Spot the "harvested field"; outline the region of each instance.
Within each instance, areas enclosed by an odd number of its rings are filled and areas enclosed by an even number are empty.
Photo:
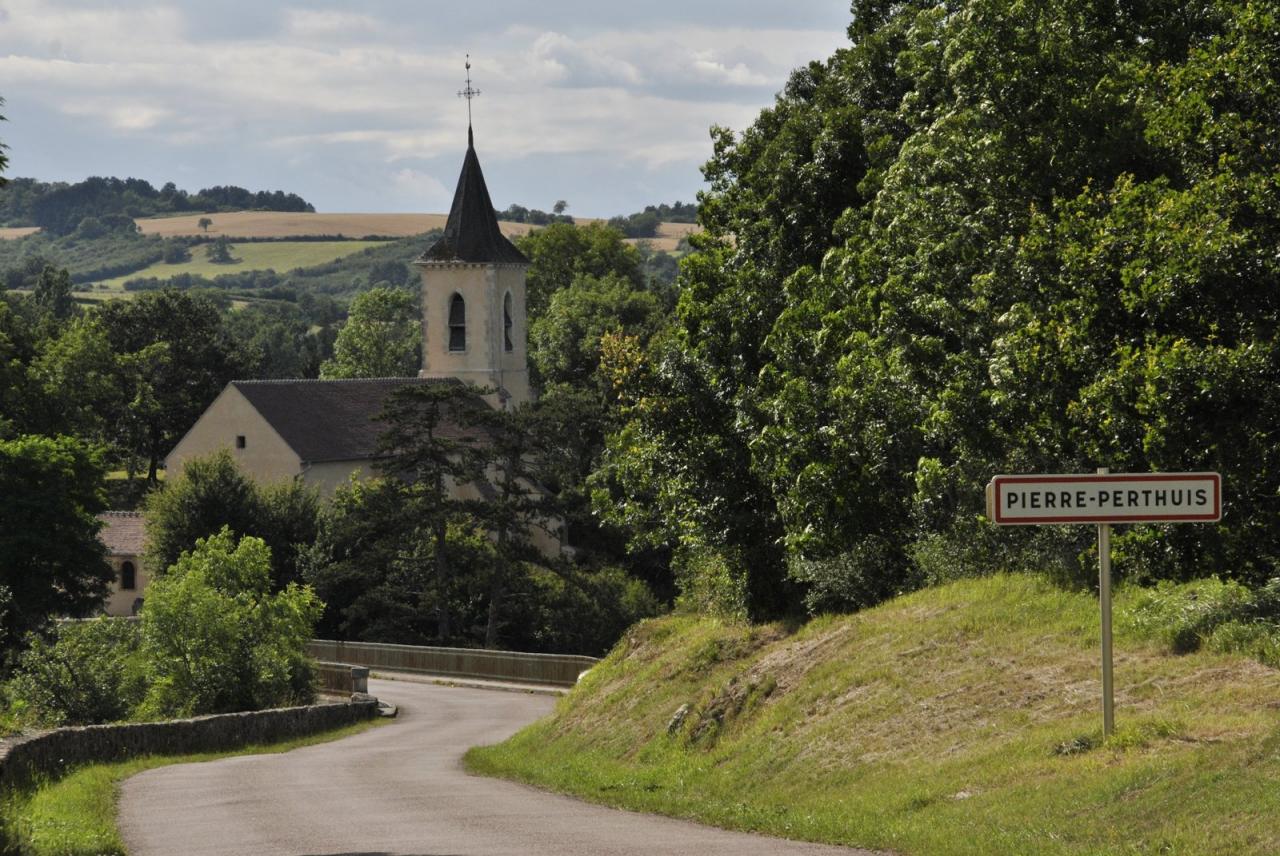
[[[405,237],[444,227],[447,214],[389,213],[304,213],[245,211],[241,212],[186,215],[175,217],[140,219],[136,221],[143,233],[165,236],[224,235],[234,238],[281,238],[322,235],[361,238],[369,235]],[[661,223],[657,237],[646,240],[656,250],[674,251],[681,238],[699,228],[695,224],[677,223]],[[500,221],[500,228],[509,238],[525,234],[535,227],[529,224]],[[206,234],[197,223],[205,216],[214,222]],[[596,219],[583,218],[578,220],[579,224],[599,223]]]
[[[654,249],[669,252],[674,252],[683,237],[702,230],[698,225],[689,223],[664,222],[659,224],[657,237],[647,240]],[[628,240],[628,243],[637,243],[637,240]]]
[[[144,233],[166,236],[217,235],[254,238],[329,235],[358,238],[369,235],[407,237],[443,227],[447,219],[445,214],[347,213],[305,213],[245,211],[241,212],[185,215],[179,217],[140,219],[136,222]],[[524,234],[530,228],[527,224],[503,223],[504,235]],[[213,221],[206,234],[197,224],[204,216]]]
[[[39,231],[38,227],[2,227],[0,230],[0,240],[13,239],[21,238]]]

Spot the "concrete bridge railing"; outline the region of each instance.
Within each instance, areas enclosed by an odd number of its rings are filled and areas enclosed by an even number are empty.
[[[369,671],[367,667],[342,663],[317,661],[317,675],[321,689],[330,692],[348,694],[359,693],[368,694],[368,675]]]
[[[318,660],[364,666],[374,669],[422,673],[451,677],[484,679],[564,686],[574,686],[580,674],[600,661],[596,658],[579,655],[544,654],[375,643],[310,640],[307,653]]]

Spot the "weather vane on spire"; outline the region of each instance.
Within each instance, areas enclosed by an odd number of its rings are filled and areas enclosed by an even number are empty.
[[[467,100],[468,120],[468,125],[470,129],[472,119],[471,114],[471,102],[473,98],[480,95],[481,91],[472,87],[470,75],[471,64],[469,60],[469,54],[467,54],[465,66],[466,70],[466,87],[462,90],[458,91],[458,97],[462,97]]]

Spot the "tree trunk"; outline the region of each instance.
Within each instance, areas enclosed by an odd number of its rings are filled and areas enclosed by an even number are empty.
[[[449,571],[446,552],[447,548],[447,521],[442,520],[437,524],[435,534],[434,557],[436,581],[438,593],[438,604],[437,608],[438,620],[438,640],[444,643],[451,635],[451,625],[449,605]]]
[[[505,592],[506,565],[504,560],[500,560],[496,565],[494,570],[490,588],[486,631],[484,647],[488,649],[495,649],[498,644],[498,625],[501,607],[501,602]]]

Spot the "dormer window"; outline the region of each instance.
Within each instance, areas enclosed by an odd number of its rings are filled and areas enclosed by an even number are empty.
[[[450,301],[448,321],[449,333],[449,351],[466,351],[465,302],[461,295],[455,293]]]
[[[512,315],[512,301],[511,294],[508,292],[505,297],[504,302],[504,344],[506,352],[512,352],[514,349],[511,335],[513,326]]]

